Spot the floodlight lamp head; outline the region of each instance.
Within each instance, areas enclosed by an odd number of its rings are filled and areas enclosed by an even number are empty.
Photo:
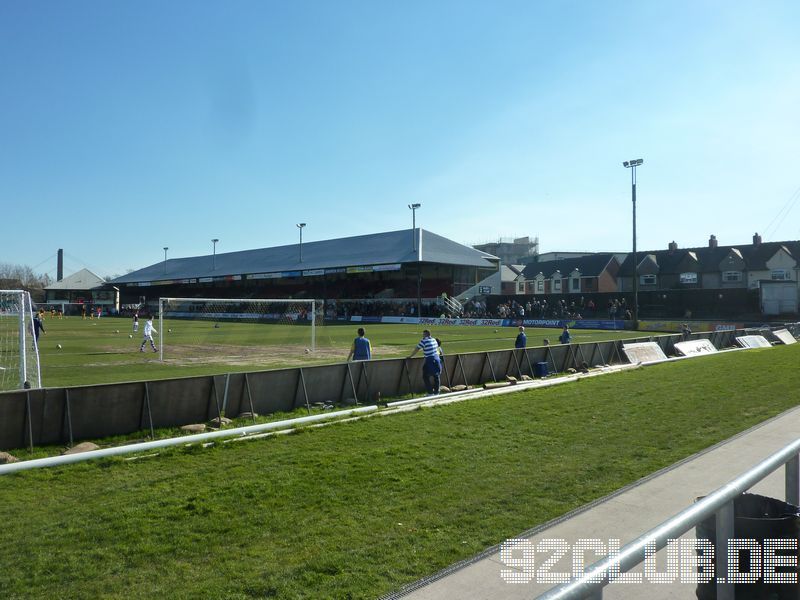
[[[167,247],[163,247],[163,249],[165,252],[168,251],[169,248]]]
[[[299,223],[295,225],[297,226],[297,227],[302,229],[303,228],[306,226],[306,223]]]
[[[211,240],[213,244],[214,242],[215,244],[219,242],[219,239],[217,238],[215,238]]]
[[[419,203],[408,204],[408,208],[413,210],[421,207],[421,204]]]

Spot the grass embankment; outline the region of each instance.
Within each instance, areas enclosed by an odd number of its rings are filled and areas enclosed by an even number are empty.
[[[590,501],[795,405],[800,384],[799,345],[705,357],[582,381],[577,383],[334,426],[265,440],[166,452],[159,456],[130,462],[119,459],[3,476],[0,482],[3,569],[0,592],[2,598],[189,598],[373,598]]]
[[[91,320],[71,317],[62,320],[49,318],[45,320],[46,332],[39,339],[43,385],[50,387],[148,380],[341,362],[345,361],[359,323],[323,325],[316,328],[317,351],[308,355],[303,351],[311,345],[309,326],[248,323],[220,323],[218,328],[210,321],[167,321],[157,337],[164,336],[165,363],[148,346],[146,352],[139,353],[144,322],[137,333],[132,333],[130,319],[107,317]],[[449,353],[495,350],[513,348],[517,328],[448,326],[432,328],[434,335],[442,340],[444,350]],[[423,325],[363,324],[372,343],[375,359],[407,356],[419,341]],[[575,330],[572,337],[575,343],[635,337],[639,332]],[[540,345],[545,337],[555,343],[561,330],[528,328],[529,346]]]

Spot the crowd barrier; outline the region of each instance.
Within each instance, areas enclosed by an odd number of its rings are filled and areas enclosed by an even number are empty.
[[[136,382],[0,392],[0,450],[30,447],[37,445],[72,444],[78,441],[132,433],[205,422],[222,415],[237,417],[243,413],[271,414],[319,404],[371,404],[383,399],[426,393],[422,378],[423,359],[395,358],[263,371]],[[534,376],[536,363],[547,363],[549,372],[563,372],[571,368],[628,362],[622,351],[623,340],[445,355],[443,363],[442,385],[475,385],[504,380],[506,376]],[[734,345],[735,331],[693,333],[693,339],[709,339],[717,349]],[[668,356],[674,354],[674,344],[682,340],[680,334],[636,337],[625,342],[656,341]]]

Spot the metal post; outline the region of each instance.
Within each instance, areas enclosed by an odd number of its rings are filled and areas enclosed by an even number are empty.
[[[212,256],[212,270],[215,270],[215,253],[216,245],[219,241],[219,239],[215,238],[211,240],[213,245]]]
[[[415,211],[422,206],[419,203],[408,204],[408,208],[412,210],[412,248],[417,260],[417,317],[421,317],[421,280],[422,276],[421,271],[421,238],[420,241],[419,250],[418,252],[417,242],[415,216]]]
[[[638,261],[637,250],[636,227],[636,167],[643,165],[643,159],[635,159],[628,161],[623,161],[623,167],[631,169],[632,193],[632,212],[633,246],[632,250],[633,266],[633,293],[634,297],[632,315],[634,323],[634,328],[638,330],[638,289],[639,285],[638,276]]]
[[[350,381],[351,387],[353,393],[355,404],[358,405],[358,397],[356,388],[355,383],[350,366],[350,362],[346,363],[347,374]]]
[[[452,380],[448,369],[447,368],[447,364],[445,358],[446,357],[441,357],[441,359],[442,369],[447,379],[447,387],[452,388]]]
[[[308,388],[306,388],[306,377],[303,373],[303,369],[301,367],[300,372],[300,384],[303,388],[303,398],[306,402],[306,409],[308,410],[308,414],[311,414],[311,403],[308,397]]]
[[[484,366],[482,369],[481,376],[483,375],[483,371],[485,367],[486,363],[488,363],[493,381],[496,382],[497,380],[496,376],[491,360],[490,356],[488,352],[486,352],[485,355]]]
[[[250,411],[252,421],[255,423],[256,421],[255,413],[252,396],[248,375],[249,374],[245,373],[244,378],[245,389],[247,394]]]
[[[413,399],[414,398],[413,385],[411,380],[410,371],[408,367],[408,358],[403,359],[403,369],[405,372],[407,381],[409,388],[409,393]],[[398,393],[399,391],[399,384],[398,386]],[[402,378],[402,372],[401,375]]]
[[[27,379],[27,363],[26,330],[25,324],[26,318],[26,313],[25,298],[26,292],[20,290],[19,295],[19,334],[20,370],[20,380],[19,387],[24,389]]]
[[[164,274],[168,273],[167,272],[167,252],[169,248],[167,247],[165,247],[163,248],[164,252]]]
[[[634,324],[634,328],[638,331],[638,290],[639,286],[638,271],[637,239],[636,214],[636,169],[634,165],[632,172],[632,213],[633,221],[632,225],[633,231],[633,260],[634,266],[633,289],[634,300],[632,313]]]
[[[33,434],[31,414],[31,394],[30,390],[26,390],[26,412],[27,430],[27,434],[29,445],[29,452],[33,452]]]
[[[299,262],[301,263],[303,262],[302,247],[303,228],[306,226],[306,223],[297,223],[299,224],[295,224],[300,231],[299,252]]]
[[[230,378],[230,373],[225,375],[225,383],[223,397],[222,412],[226,414],[228,397]]]
[[[800,456],[796,455],[788,461],[785,466],[785,494],[786,502],[795,506],[800,505]]]
[[[527,349],[523,349],[522,351],[525,357],[529,370],[530,377],[534,377],[535,376],[535,372],[531,362],[530,359]]]
[[[68,426],[69,442],[69,447],[74,446],[72,425],[71,419],[70,396],[69,389],[65,389],[65,408],[64,417]],[[63,433],[63,427],[62,430]]]
[[[727,582],[728,572],[728,555],[727,548],[728,540],[734,537],[734,501],[732,500],[719,509],[715,516],[716,528],[715,552],[716,568],[716,588],[718,600],[734,600],[735,596],[734,584]]]
[[[144,382],[145,390],[145,400],[148,417],[151,436],[151,439],[155,439],[154,428],[150,399],[149,387],[148,382]]]
[[[36,379],[35,381],[37,389],[43,387],[41,376],[41,369],[39,357],[39,350],[37,336],[36,338],[33,322],[33,311],[32,302],[29,292],[24,293],[28,303],[28,311],[31,321],[31,335],[33,343],[35,374]],[[28,381],[29,386],[33,387],[29,380],[25,379]],[[26,366],[26,368],[26,378],[28,375]],[[25,384],[23,381],[23,388]]]
[[[216,378],[213,376],[211,376],[211,393],[213,393],[213,397],[217,411],[218,424],[220,429],[222,428],[222,415],[218,397],[218,393],[216,383]],[[208,417],[206,418],[210,419],[210,412],[211,411],[207,412]]]
[[[412,210],[412,248],[415,253],[417,252],[416,236],[415,211],[422,206],[419,203],[408,204],[408,208]]]
[[[469,385],[465,370],[463,366],[463,362],[461,359],[461,354],[457,355],[457,363],[460,368],[461,373],[464,380],[464,385],[468,387]]]

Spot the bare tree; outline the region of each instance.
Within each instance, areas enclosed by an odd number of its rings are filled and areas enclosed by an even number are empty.
[[[18,282],[20,286],[26,288],[41,289],[50,284],[51,280],[47,274],[36,274],[28,265],[19,265],[8,263],[0,263],[0,279],[3,279]]]

